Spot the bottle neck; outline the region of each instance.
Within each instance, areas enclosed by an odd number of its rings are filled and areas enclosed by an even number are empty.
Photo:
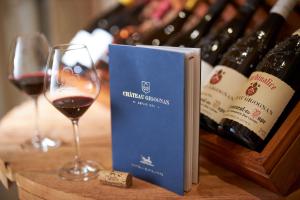
[[[182,26],[183,26],[183,25],[186,21],[188,17],[192,14],[192,12],[184,9],[182,10],[178,13],[176,18],[167,25],[167,26],[170,25],[171,25],[177,29]],[[174,30],[170,31],[173,32],[173,31]]]
[[[222,65],[230,66],[242,74],[248,77],[252,73],[255,68],[257,64],[263,57],[268,50],[275,44],[277,36],[285,20],[282,16],[275,13],[271,13],[261,26],[255,31],[250,35],[243,38],[236,43],[228,52],[229,54],[225,53],[220,63]],[[237,62],[236,56],[240,60]],[[252,47],[249,49],[249,45]]]
[[[177,18],[184,19],[185,19],[192,15],[193,13],[193,9],[194,11],[195,7],[187,7],[185,6],[178,14]]]
[[[185,20],[190,16],[192,15],[192,11],[184,9],[182,10],[177,14],[177,18],[175,19],[180,20]]]
[[[242,17],[240,18],[245,18],[245,21],[248,21],[252,16],[260,4],[262,2],[259,0],[253,0],[251,1],[247,1],[244,5],[239,8],[238,12],[238,16]]]
[[[267,35],[277,36],[277,32],[278,34],[280,30],[285,21],[285,18],[279,14],[275,13],[270,13],[270,14],[263,24],[258,28],[258,31],[262,31]]]
[[[299,68],[298,68],[300,60],[300,36],[296,34],[286,39],[280,43],[274,48],[270,51],[262,62],[258,65],[256,70],[259,71],[265,72],[269,74],[273,75],[282,80],[288,84],[293,87],[297,85],[300,87],[300,84],[292,84],[297,78],[298,73],[299,75]]]
[[[187,2],[185,4],[184,8],[179,12],[177,16],[171,24],[175,23],[173,22],[178,23],[179,21],[181,22],[185,22],[186,19],[191,15],[192,15],[193,11],[196,7],[198,0],[187,0]]]
[[[203,17],[199,24],[197,25],[195,29],[197,29],[201,28],[203,23],[213,23],[218,17],[224,9],[227,4],[230,1],[228,0],[220,0],[215,3],[215,4],[211,6],[207,12]]]
[[[214,66],[215,65],[221,60],[223,54],[236,39],[241,36],[253,14],[258,4],[254,6],[250,6],[246,4],[239,8],[238,14],[230,21],[223,27],[217,31],[215,35],[213,36],[207,37],[212,39],[205,40],[205,39],[201,41],[199,45],[202,49],[202,59]],[[213,49],[212,45],[213,43],[216,45],[216,49]]]

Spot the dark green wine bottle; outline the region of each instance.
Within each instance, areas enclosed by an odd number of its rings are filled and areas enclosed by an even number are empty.
[[[170,46],[177,46],[194,47],[206,33],[208,33],[211,27],[220,15],[224,9],[226,5],[231,1],[229,0],[217,0],[216,3],[211,6],[207,12],[196,26],[190,30],[184,33],[178,35],[174,38],[169,38],[169,40],[166,44]]]
[[[250,77],[248,81],[244,84],[232,103],[227,110],[221,123],[222,130],[224,133],[238,141],[243,145],[251,149],[258,151],[262,150],[266,143],[274,134],[278,128],[287,117],[290,112],[299,101],[299,97],[300,81],[299,77],[300,71],[299,67],[300,63],[300,29],[295,34],[278,44],[275,48],[271,50],[257,67],[255,72]]]
[[[201,40],[199,44],[194,47],[201,48],[201,86],[205,85],[207,79],[212,71],[214,66],[219,63],[223,55],[234,42],[243,34],[246,27],[256,9],[263,0],[247,0],[246,3],[241,6],[240,7],[236,16],[222,27],[214,33],[208,35]]]
[[[165,26],[157,30],[151,34],[149,35],[141,41],[142,44],[153,45],[159,46],[165,44],[169,38],[170,38],[175,35],[179,32],[189,16],[192,15],[193,11],[196,7],[198,0],[188,0],[186,1],[184,9],[179,12],[176,18],[169,23]]]

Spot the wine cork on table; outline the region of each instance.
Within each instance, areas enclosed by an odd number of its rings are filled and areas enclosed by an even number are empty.
[[[101,170],[99,173],[98,179],[99,179],[101,183],[108,185],[114,186],[127,188],[131,186],[132,184],[132,175],[128,173],[124,172],[107,170]]]

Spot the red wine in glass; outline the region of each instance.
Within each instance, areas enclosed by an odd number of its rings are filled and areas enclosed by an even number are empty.
[[[30,73],[19,76],[21,77],[15,78],[9,78],[12,83],[19,89],[31,96],[36,96],[42,94],[43,90],[44,83],[44,79],[45,75],[44,72],[33,72],[35,73]]]
[[[83,115],[87,109],[91,106],[94,101],[94,99],[89,97],[81,96],[72,96],[70,97],[66,97],[57,99],[52,102],[52,103],[54,106],[55,107],[66,116],[71,119],[77,119]]]

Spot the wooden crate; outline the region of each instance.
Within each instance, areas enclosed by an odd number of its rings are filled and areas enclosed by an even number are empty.
[[[218,136],[201,130],[200,133],[201,154],[205,156],[209,159],[222,165],[247,178],[248,178],[265,187],[275,192],[286,195],[292,190],[292,186],[300,179],[300,102],[299,102],[289,116],[266,146],[262,152],[260,153],[250,150],[240,145]]]
[[[300,181],[300,101],[261,153],[250,150],[240,145],[218,136],[214,134],[208,133],[202,130],[200,132],[200,142],[201,154],[205,156],[210,160],[220,164],[245,177],[250,179],[259,184],[277,193],[284,194],[288,194],[293,189],[293,185],[298,181]],[[279,37],[281,40],[290,35],[296,30],[300,28],[300,1],[293,13],[291,13]],[[268,8],[260,8],[256,13],[250,24],[248,32],[252,30],[265,19],[268,14]],[[276,3],[276,0],[265,0],[269,8]]]

